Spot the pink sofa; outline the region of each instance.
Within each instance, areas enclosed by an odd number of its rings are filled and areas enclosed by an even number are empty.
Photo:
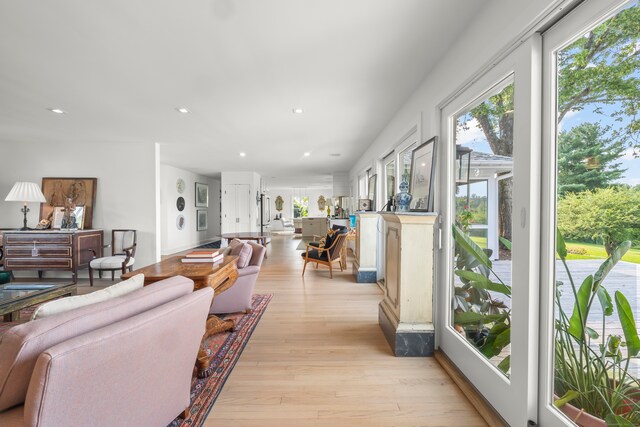
[[[210,310],[210,314],[219,314],[243,312],[250,312],[252,306],[251,303],[253,292],[266,251],[266,247],[251,241],[244,243],[252,246],[252,254],[248,264],[246,267],[238,269],[238,277],[235,283],[232,287],[220,294],[215,296]]]
[[[0,342],[0,411],[0,426],[62,426],[167,425],[190,405],[190,388],[195,360],[205,328],[205,322],[214,292],[209,288],[193,292],[193,281],[179,276],[151,285],[123,296],[56,315],[18,325],[7,331]]]

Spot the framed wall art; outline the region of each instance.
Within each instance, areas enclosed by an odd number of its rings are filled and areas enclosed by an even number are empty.
[[[376,190],[377,176],[378,175],[374,174],[370,176],[369,175],[368,186],[368,199],[372,201],[371,202],[370,210],[376,210]]]
[[[202,231],[207,230],[208,226],[208,211],[206,210],[197,210],[197,219],[196,223],[197,227],[197,231]]]
[[[409,192],[412,196],[410,211],[420,211],[429,212],[433,210],[433,182],[435,167],[436,141],[437,137],[433,137],[413,150],[411,167]]]
[[[208,184],[195,182],[195,206],[198,207],[204,207],[204,208],[208,207],[209,200],[208,199]]]
[[[42,191],[47,201],[40,204],[40,219],[47,219],[53,222],[54,213],[55,207],[64,207],[71,198],[71,203],[77,207],[83,207],[83,225],[85,229],[92,229],[92,224],[93,212],[95,203],[97,183],[97,178],[45,177],[42,180]]]

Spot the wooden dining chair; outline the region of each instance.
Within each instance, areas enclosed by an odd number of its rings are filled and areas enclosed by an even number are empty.
[[[93,258],[89,264],[89,270],[90,286],[93,286],[93,273],[96,269],[102,279],[102,271],[111,271],[111,280],[114,281],[114,271],[120,271],[123,275],[127,270],[132,271],[135,258],[134,258],[137,245],[137,231],[130,229],[114,229],[112,232],[112,244],[103,247],[106,248],[111,247],[112,252],[112,256],[105,256],[98,258],[95,251],[90,250],[93,254]]]
[[[302,255],[305,261],[302,274],[304,276],[307,264],[310,262],[316,264],[316,270],[319,264],[326,265],[329,267],[330,273],[330,277],[333,278],[333,263],[338,261],[341,271],[345,270],[340,262],[340,254],[346,238],[346,233],[341,233],[336,235],[330,246],[326,248],[322,248],[306,243],[305,242],[306,250]]]

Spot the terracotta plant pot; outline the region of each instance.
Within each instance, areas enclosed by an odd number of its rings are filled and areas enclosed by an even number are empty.
[[[559,408],[567,416],[580,427],[608,427],[605,421],[586,412],[568,403]]]

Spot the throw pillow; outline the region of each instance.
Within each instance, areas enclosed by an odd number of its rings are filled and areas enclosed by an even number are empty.
[[[328,230],[327,231],[327,235],[322,239],[320,241],[319,247],[322,248],[330,248],[333,243],[336,232],[335,230],[330,229]]]
[[[66,312],[77,308],[111,299],[115,297],[121,296],[142,288],[144,284],[144,274],[138,274],[129,279],[101,290],[88,294],[68,297],[50,301],[39,306],[32,316],[32,320],[39,319],[57,314]]]

